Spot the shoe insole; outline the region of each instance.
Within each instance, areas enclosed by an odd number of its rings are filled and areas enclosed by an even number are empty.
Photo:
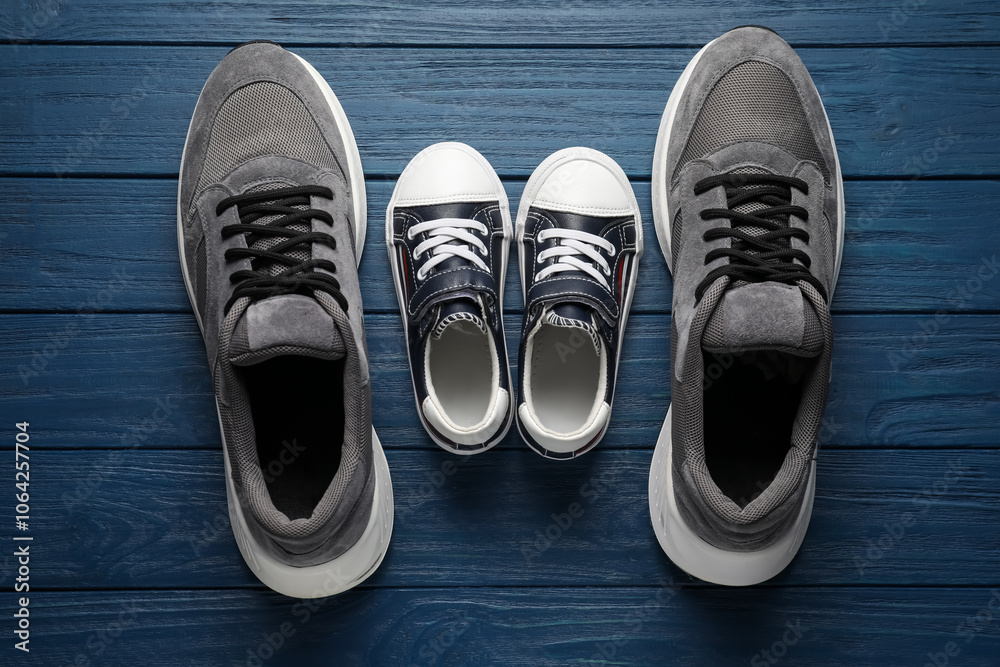
[[[241,369],[249,395],[259,463],[273,504],[291,520],[310,517],[340,466],[344,432],[344,401],[343,384],[344,360],[323,360],[302,356],[288,355],[276,357]]]
[[[714,380],[708,373],[717,374],[720,366],[712,356],[705,354],[706,386],[704,393],[704,426],[706,463],[711,476],[722,492],[743,508],[771,484],[791,447],[792,426],[800,403],[803,379],[791,384],[779,375],[768,380],[758,366],[741,363],[738,358]]]
[[[542,324],[533,337],[529,372],[532,408],[541,425],[550,431],[561,434],[573,433],[587,424],[595,404],[600,380],[601,360],[590,336],[578,329]]]
[[[492,355],[487,334],[470,322],[459,321],[447,326],[440,338],[428,340],[428,365],[430,373],[428,380],[446,417],[460,428],[467,428],[477,425],[485,419],[495,382]]]

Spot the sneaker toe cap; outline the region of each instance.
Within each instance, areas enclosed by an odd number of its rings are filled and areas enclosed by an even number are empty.
[[[432,146],[417,155],[401,176],[396,188],[396,202],[400,204],[429,204],[464,201],[485,201],[497,199],[496,178],[485,159],[469,146],[457,143],[445,143]]]
[[[534,205],[546,209],[551,209],[595,215],[617,215],[631,210],[631,197],[614,173],[606,166],[595,160],[580,158],[565,162],[554,169],[540,186]]]

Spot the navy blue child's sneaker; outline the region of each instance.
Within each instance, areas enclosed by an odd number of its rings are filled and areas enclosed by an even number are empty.
[[[506,435],[512,420],[511,386],[502,321],[503,283],[506,271],[512,228],[507,198],[499,178],[484,157],[466,144],[449,142],[432,145],[414,157],[399,178],[386,213],[386,241],[403,323],[418,413],[427,432],[442,448],[457,454],[475,454],[489,449]]]
[[[519,381],[520,401],[517,412],[519,430],[526,443],[545,458],[571,459],[593,448],[603,438],[609,423],[621,345],[643,248],[640,215],[636,199],[624,171],[609,157],[595,150],[580,147],[561,150],[550,156],[535,170],[524,189],[517,215],[517,239],[525,308],[519,355]]]

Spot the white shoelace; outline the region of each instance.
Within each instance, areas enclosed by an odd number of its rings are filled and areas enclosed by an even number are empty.
[[[460,257],[489,272],[489,267],[479,254],[486,256],[488,250],[482,240],[467,230],[472,229],[484,235],[488,231],[486,225],[475,220],[455,218],[442,218],[418,223],[407,230],[407,238],[411,240],[418,234],[427,233],[428,238],[417,245],[413,252],[413,258],[417,259],[426,252],[432,254],[431,258],[417,271],[417,279],[424,280],[433,268],[450,257]]]
[[[558,261],[536,272],[535,280],[539,281],[551,275],[567,271],[583,271],[606,288],[610,290],[607,278],[611,273],[611,268],[600,250],[604,250],[609,256],[614,254],[615,249],[612,243],[598,236],[582,231],[569,229],[549,228],[539,232],[536,239],[541,242],[553,238],[561,239],[562,243],[539,253],[538,262],[554,257],[559,257]],[[587,257],[590,262],[582,260],[579,256]]]

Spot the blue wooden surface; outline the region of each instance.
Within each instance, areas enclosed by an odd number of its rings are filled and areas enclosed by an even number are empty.
[[[562,147],[583,144],[608,152],[632,177],[649,178],[657,124],[674,82],[697,48],[610,49],[606,48],[505,49],[488,46],[484,48],[302,48],[298,51],[328,77],[352,124],[367,174],[393,178],[422,147],[445,138],[474,143],[502,176],[527,177],[545,156]],[[205,79],[228,50],[224,47],[0,45],[0,134],[5,160],[1,173],[175,176],[190,115]],[[1000,151],[1000,46],[875,48],[804,48],[799,51],[820,89],[836,134],[843,171],[849,177],[993,175],[995,158]]]
[[[263,1],[8,0],[0,9],[0,394],[5,432],[3,478],[13,480],[13,421],[32,422],[32,653],[13,651],[12,526],[0,521],[1,664],[77,665],[552,665],[577,664],[1000,665],[1000,558],[1000,283],[995,264],[1000,249],[1000,7],[994,2],[734,2],[506,3]],[[460,460],[434,447],[417,423],[381,234],[370,234],[361,269],[375,397],[374,421],[386,447],[396,492],[396,530],[385,564],[361,589],[311,608],[265,590],[243,565],[228,527],[218,430],[201,339],[180,283],[174,234],[176,171],[188,119],[204,79],[230,45],[261,36],[292,44],[328,78],[350,116],[366,168],[370,225],[378,230],[395,178],[414,152],[435,140],[467,140],[492,160],[515,204],[529,172],[551,151],[575,143],[601,148],[619,161],[632,179],[650,240],[649,174],[656,127],[671,86],[696,48],[730,27],[746,23],[770,24],[799,48],[825,98],[847,178],[848,227],[843,269],[834,302],[834,368],[812,525],[797,560],[771,583],[748,590],[723,589],[694,581],[673,567],[654,542],[646,502],[646,474],[669,397],[669,277],[655,243],[648,243],[623,354],[620,386],[609,435],[595,452],[570,463],[551,463],[529,452],[513,434],[488,455]],[[573,501],[585,503],[585,513],[550,543],[540,538]],[[506,307],[509,338],[514,342],[520,311],[518,278],[511,267]]]

